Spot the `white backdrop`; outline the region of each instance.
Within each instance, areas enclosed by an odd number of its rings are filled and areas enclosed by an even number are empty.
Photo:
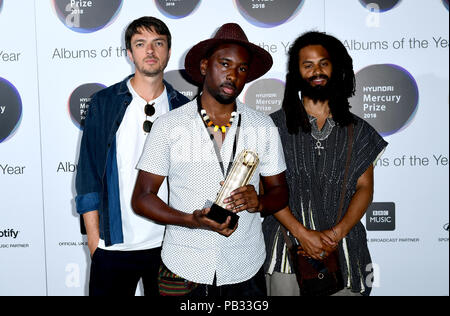
[[[267,49],[274,57],[274,66],[265,77],[248,85],[240,98],[268,114],[278,109],[283,94],[286,65],[286,52],[291,42],[302,33],[311,29],[328,32],[344,41],[353,57],[358,79],[358,92],[352,103],[354,112],[368,120],[385,136],[390,145],[376,168],[374,205],[363,219],[368,231],[369,245],[375,265],[375,281],[373,295],[449,295],[449,193],[448,153],[449,101],[449,13],[447,0],[372,0],[101,0],[83,1],[57,0],[0,0],[0,295],[87,295],[89,259],[85,237],[80,234],[79,219],[74,208],[74,177],[81,131],[75,109],[83,103],[78,94],[114,84],[134,71],[123,52],[125,27],[133,20],[144,15],[156,16],[167,23],[173,35],[172,57],[167,69],[167,79],[190,97],[192,88],[176,74],[183,68],[186,52],[196,43],[211,36],[223,23],[236,22],[242,26],[251,41]]]

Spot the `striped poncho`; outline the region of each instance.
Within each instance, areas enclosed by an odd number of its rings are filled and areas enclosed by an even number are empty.
[[[319,155],[315,149],[316,141],[309,133],[300,132],[294,135],[288,133],[284,111],[280,110],[271,116],[279,130],[284,149],[287,167],[286,175],[289,187],[290,198],[289,205],[296,218],[307,228],[321,231],[329,229],[336,224],[340,196],[345,168],[348,138],[347,127],[340,127],[336,125],[327,139],[321,142],[324,148]],[[366,233],[363,223],[359,222],[349,233],[340,244],[340,251],[341,269],[348,286],[355,292],[360,292],[364,295],[370,295],[372,280],[372,272],[371,257],[368,249]],[[355,116],[354,141],[343,210],[344,215],[356,190],[356,185],[359,178],[377,158],[387,145],[383,139],[367,122]],[[279,223],[273,215],[264,219],[263,226],[267,252],[265,267],[267,273],[278,272],[290,272],[286,267],[286,249]]]

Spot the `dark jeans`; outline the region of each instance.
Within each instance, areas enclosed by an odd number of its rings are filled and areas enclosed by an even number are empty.
[[[139,251],[109,251],[98,248],[94,253],[91,264],[89,291],[89,296],[134,296],[136,291],[139,280],[142,278],[143,282],[145,296],[159,296],[157,277],[161,260],[161,248]]]
[[[200,285],[193,291],[187,296],[192,297],[266,297],[267,295],[266,285],[264,271],[262,267],[261,269],[254,277],[247,281],[241,283],[219,286],[216,285],[216,279],[213,285]]]

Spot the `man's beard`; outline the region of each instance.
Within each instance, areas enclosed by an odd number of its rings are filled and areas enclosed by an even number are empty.
[[[318,76],[314,76],[307,79],[301,78],[300,81],[300,90],[303,96],[309,97],[311,99],[315,102],[322,102],[330,100],[336,93],[336,89],[334,85],[333,79],[331,79],[325,75],[320,75]],[[312,82],[318,78],[327,80],[327,83],[323,86],[312,86]]]
[[[225,95],[220,93],[220,89],[215,90],[209,89],[206,85],[205,87],[214,98],[217,102],[223,105],[227,105],[235,102],[239,94],[237,91],[235,95]],[[233,83],[228,84],[234,88],[236,88],[236,87]],[[221,87],[224,85],[228,85],[226,84],[222,84]]]
[[[163,73],[163,69],[160,68],[152,70],[148,70],[144,68],[141,68],[140,71],[144,76],[149,77],[155,77]]]
[[[164,64],[161,64],[160,67],[151,69],[146,69],[146,65],[145,64],[142,66],[135,65],[142,74],[147,77],[155,77],[161,74],[162,73],[164,73],[164,69],[167,67],[168,61]]]
[[[219,103],[223,105],[231,104],[231,103],[235,102],[236,98],[235,97],[225,96],[218,94],[216,95],[214,95],[215,100]]]

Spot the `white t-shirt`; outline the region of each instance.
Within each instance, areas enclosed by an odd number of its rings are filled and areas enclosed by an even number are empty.
[[[131,200],[135,185],[138,173],[136,166],[141,156],[143,147],[147,136],[143,129],[143,123],[147,119],[153,122],[156,118],[170,111],[166,89],[157,99],[148,102],[151,103],[155,102],[156,113],[150,117],[146,117],[144,108],[147,103],[144,99],[139,96],[133,88],[130,81],[127,82],[128,88],[134,98],[126,111],[124,117],[116,135],[117,151],[117,160],[119,179],[119,187],[121,214],[124,243],[106,247],[104,241],[100,239],[99,248],[108,250],[127,251],[145,250],[160,247],[162,243],[165,226],[157,224],[150,220],[136,214],[131,207]],[[165,180],[157,194],[163,201],[167,202],[168,198],[168,192],[167,183]]]
[[[220,189],[220,183],[224,178],[210,137],[198,112],[195,100],[163,116],[156,122],[147,140],[138,168],[145,171],[168,178],[170,191],[170,207],[189,214],[212,204]],[[239,212],[240,217],[237,230],[228,238],[212,231],[168,225],[163,245],[162,258],[169,270],[186,279],[200,284],[212,284],[216,274],[218,285],[241,283],[250,279],[259,271],[265,260],[266,253],[260,213]],[[280,174],[286,170],[283,151],[278,131],[270,117],[238,102],[237,111],[242,117],[241,129],[239,135],[236,158],[243,149],[252,149],[259,155],[260,163],[249,183],[259,190],[260,175],[269,177]],[[237,129],[238,115],[228,131],[220,152],[225,167],[227,167],[230,159]]]

